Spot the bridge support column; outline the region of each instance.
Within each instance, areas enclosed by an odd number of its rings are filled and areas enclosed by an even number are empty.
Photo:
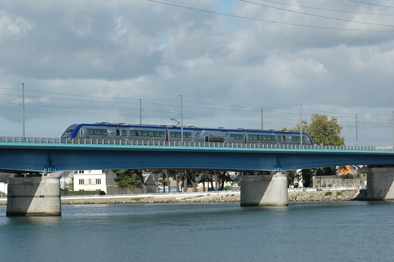
[[[286,175],[279,172],[273,175],[243,175],[241,183],[241,206],[287,206],[288,204],[287,174]]]
[[[16,177],[8,179],[8,184],[7,207],[6,216],[61,216],[60,180],[59,177],[46,176],[44,177]]]
[[[367,198],[370,200],[394,200],[394,166],[368,166],[367,175]]]

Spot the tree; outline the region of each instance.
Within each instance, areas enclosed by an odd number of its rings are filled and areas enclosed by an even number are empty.
[[[137,188],[141,188],[142,186],[143,179],[142,174],[142,170],[132,169],[128,169],[126,170],[114,170],[114,173],[115,171],[117,177],[114,179],[117,184],[119,188],[131,188],[129,189]]]
[[[303,120],[302,123],[303,128],[303,132],[309,135],[315,145],[327,145],[340,146],[344,145],[344,138],[340,137],[341,131],[344,128],[338,123],[337,118],[332,116],[330,117],[327,115],[313,114],[311,118],[311,123],[309,124]],[[294,132],[300,132],[300,126],[298,123],[295,128],[288,130]],[[283,131],[287,131],[287,128],[284,128]]]
[[[340,136],[343,128],[338,122],[336,117],[324,115],[317,114],[313,114],[311,118],[311,123],[308,124],[307,121],[302,120],[302,131],[309,135],[315,145],[327,145],[340,146],[344,145],[344,138]],[[324,167],[326,168],[310,169],[302,169],[303,180],[305,180],[304,186],[309,186],[310,178],[315,171],[317,176],[331,175],[335,175],[336,167]],[[289,130],[285,128],[281,130],[285,131],[300,132],[300,126],[299,124],[294,128]]]
[[[65,182],[64,185],[64,189],[63,187],[62,191],[73,191],[73,179],[68,182]]]

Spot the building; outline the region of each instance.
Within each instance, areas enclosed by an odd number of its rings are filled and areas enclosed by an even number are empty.
[[[0,173],[0,197],[4,197],[8,192],[8,188],[7,181],[8,177],[12,177],[15,175],[11,173]]]
[[[107,193],[107,191],[106,174],[104,170],[82,170],[78,171],[75,171],[74,174],[74,182],[73,180],[74,191],[102,191],[106,193]]]
[[[157,193],[158,191],[158,187],[155,182],[153,178],[150,174],[143,173],[144,182],[143,185],[143,189],[144,193]]]

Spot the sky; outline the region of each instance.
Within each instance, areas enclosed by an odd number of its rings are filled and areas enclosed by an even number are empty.
[[[393,146],[394,20],[394,0],[244,0],[69,0],[1,0],[0,5],[0,136],[22,136],[22,82],[24,90],[26,137],[60,137],[70,124],[103,122],[118,123],[174,125],[181,121],[182,111],[184,126],[260,129],[263,121],[263,129],[295,128],[301,118],[309,123],[312,114],[324,114],[338,119],[346,145],[375,146]]]

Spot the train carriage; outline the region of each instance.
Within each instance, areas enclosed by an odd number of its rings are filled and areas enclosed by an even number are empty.
[[[300,144],[300,133],[283,131],[275,131],[253,130],[245,130],[247,135],[246,140],[247,143],[264,144]],[[303,133],[302,139],[303,145],[312,145],[313,143],[309,136],[307,134]]]
[[[122,123],[115,124],[104,122],[92,124],[72,124],[63,134],[61,139],[104,139],[127,140],[152,141],[182,141],[182,128],[177,126],[153,125],[130,125]],[[193,127],[183,127],[183,142],[200,142],[227,143],[272,144],[300,144],[300,133],[282,131],[246,129],[203,128]],[[308,134],[303,133],[302,138],[303,145],[314,145]]]

